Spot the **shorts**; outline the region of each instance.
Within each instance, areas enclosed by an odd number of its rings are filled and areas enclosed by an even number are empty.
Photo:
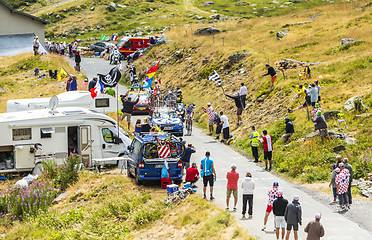
[[[214,121],[212,120],[208,120],[208,126],[210,126],[214,124]]]
[[[328,135],[328,133],[327,129],[319,129],[320,135],[322,137],[324,137]]]
[[[230,136],[229,131],[229,127],[225,127],[227,128],[223,128],[223,139],[229,139]]]
[[[33,47],[33,49],[34,51],[38,51],[38,47]]]
[[[231,193],[233,193],[233,197],[236,198],[238,197],[238,190],[236,189],[227,188],[226,194],[228,198],[229,197],[231,196]]]
[[[216,130],[216,134],[220,134],[222,129],[222,126],[221,125],[217,125]]]
[[[275,75],[271,77],[271,82],[274,83],[277,76],[278,75]]]
[[[298,231],[299,225],[298,227],[298,223],[296,224],[287,224],[287,228],[286,229],[287,231],[291,231],[292,230],[292,226],[294,231]]]
[[[269,152],[264,151],[264,160],[272,160],[272,151],[267,151]]]
[[[275,216],[275,227],[278,228],[285,228],[286,226],[286,222],[284,216]]]
[[[241,116],[240,115],[242,114],[243,108],[241,107],[237,109],[237,115]]]
[[[187,170],[190,166],[190,162],[188,162],[182,161],[182,169],[183,169]]]
[[[214,181],[213,174],[206,176],[203,177],[203,181],[204,187],[208,187],[207,186],[209,182],[210,187],[213,187],[214,183]]]
[[[127,122],[131,122],[131,118],[132,114],[125,112],[123,112],[122,117],[123,120],[125,117]]]
[[[198,179],[198,177],[195,177],[194,180],[190,181],[186,181],[186,182],[195,183]]]
[[[312,107],[315,107],[316,102],[311,102]]]
[[[271,213],[273,206],[271,205],[267,205],[266,213],[267,211],[267,213]]]
[[[322,101],[321,100],[321,96],[319,94],[318,96],[318,102]]]

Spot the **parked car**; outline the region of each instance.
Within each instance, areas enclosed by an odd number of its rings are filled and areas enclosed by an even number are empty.
[[[149,118],[151,123],[156,125],[159,127],[164,127],[164,131],[167,132],[171,133],[177,136],[183,136],[183,124],[182,120],[178,115],[174,109],[166,107],[160,107],[162,108],[158,108],[154,109],[154,110]]]
[[[150,100],[148,92],[144,91],[130,91],[127,96],[126,98],[130,97],[132,101],[135,101],[138,93],[139,95],[139,102],[135,105],[133,107],[133,113],[136,114],[149,114],[150,110]]]
[[[117,46],[124,57],[125,58],[129,55],[135,52],[140,49],[149,47],[150,45],[149,41],[149,37],[123,37],[117,44]]]
[[[149,149],[145,148],[150,144],[147,143],[154,143],[158,141],[171,141],[175,142],[180,141],[174,137],[167,134],[149,134],[142,136],[135,136],[130,146],[128,146],[127,175],[135,178],[137,184],[141,184],[144,181],[150,181],[161,180],[161,173],[162,169],[166,162],[168,166],[169,171],[171,180],[178,182],[182,182],[182,163],[179,157],[172,157],[172,153],[169,157],[164,158],[160,158],[156,150],[154,154],[154,152],[148,153]]]
[[[97,42],[90,45],[91,50],[95,51],[96,52],[100,52],[100,53],[105,50],[107,46],[110,48],[111,48],[115,46],[115,44],[107,42]]]

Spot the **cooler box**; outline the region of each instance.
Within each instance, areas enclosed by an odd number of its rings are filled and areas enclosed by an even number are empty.
[[[167,185],[167,193],[170,194],[171,194],[179,190],[179,186],[175,184],[170,184],[172,185]]]
[[[101,54],[99,52],[95,52],[95,56],[99,56]]]

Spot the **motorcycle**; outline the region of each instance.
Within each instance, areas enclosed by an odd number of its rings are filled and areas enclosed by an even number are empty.
[[[176,110],[177,115],[178,115],[184,123],[185,120],[185,108],[183,103],[177,103]]]
[[[110,58],[110,64],[114,64],[116,65],[121,63],[121,62],[120,58],[121,59],[120,55],[122,55],[118,52],[116,51],[114,52],[113,52]]]

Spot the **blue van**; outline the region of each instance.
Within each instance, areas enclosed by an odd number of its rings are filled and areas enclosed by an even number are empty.
[[[135,136],[130,146],[128,146],[127,172],[128,176],[134,177],[136,181],[136,184],[141,184],[145,181],[154,181],[161,180],[161,171],[166,161],[167,162],[169,169],[171,180],[173,180],[177,183],[182,183],[182,164],[179,156],[175,156],[172,152],[170,157],[164,158],[159,158],[157,150],[149,152],[148,146],[152,143],[166,141],[169,139],[178,140],[174,136],[167,134],[149,134],[147,135],[139,136]]]

